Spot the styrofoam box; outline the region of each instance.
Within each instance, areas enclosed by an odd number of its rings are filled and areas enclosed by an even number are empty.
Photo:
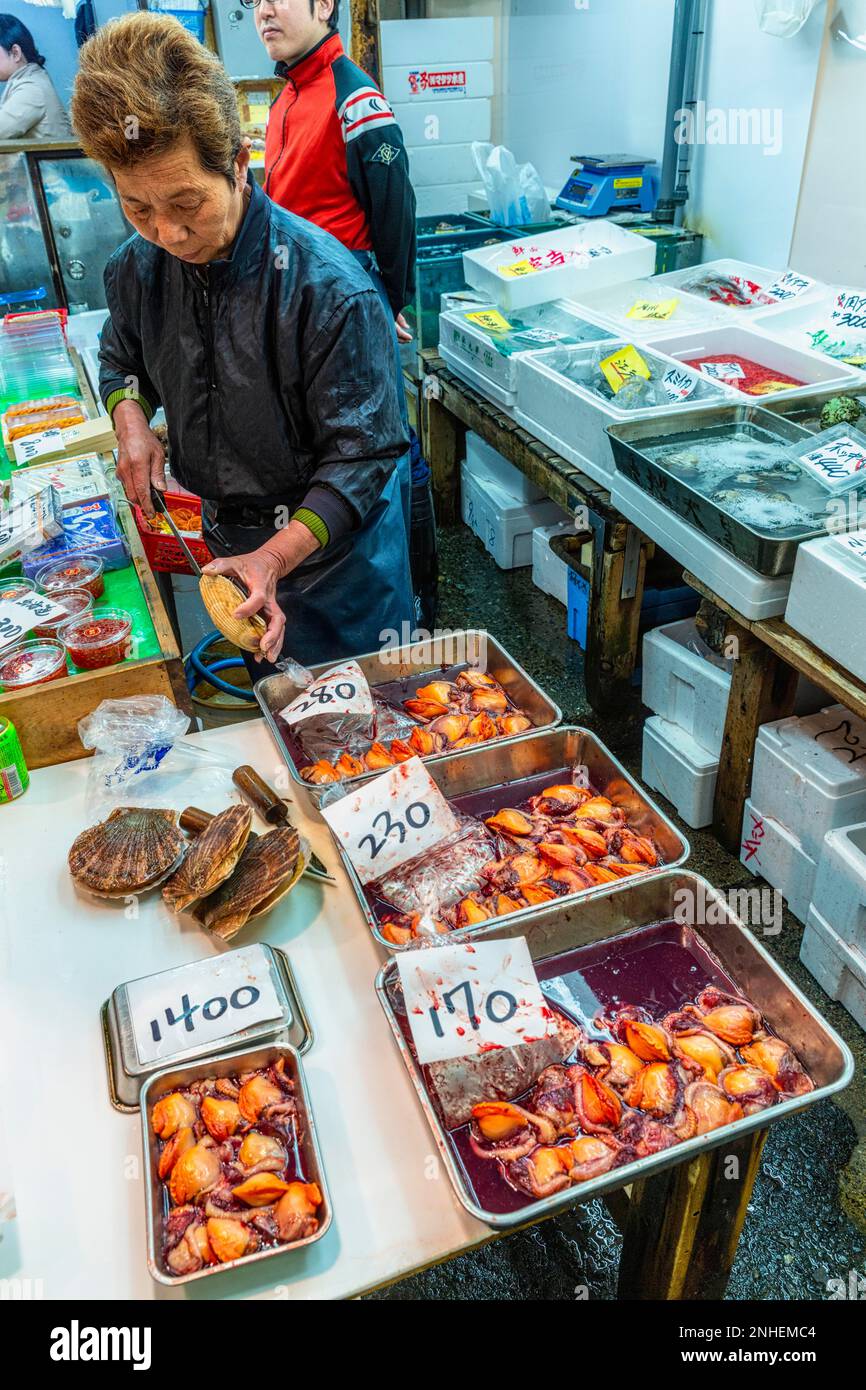
[[[862,1028],[866,1028],[866,957],[858,948],[842,941],[814,904],[810,907],[801,944],[800,959],[824,991],[833,999],[841,1002]]]
[[[724,321],[726,316],[724,310],[708,301],[674,289],[669,286],[659,286],[657,277],[631,280],[588,293],[582,294],[579,306],[600,317],[615,329],[618,336],[624,334],[642,341],[663,331],[689,330]],[[675,299],[677,303],[670,316],[665,320],[629,317],[629,311],[640,301],[659,303]]]
[[[866,541],[866,532],[862,531],[846,536],[827,536],[805,543],[798,548],[785,617],[787,623],[860,680],[866,681],[866,558],[860,559],[850,547],[849,542]]]
[[[393,105],[393,111],[407,147],[420,146],[430,143],[451,144],[472,141],[489,142],[491,135],[491,102],[488,97],[456,103],[437,103],[435,114],[421,106],[399,101]],[[473,176],[477,182],[477,167]]]
[[[805,922],[811,902],[818,865],[796,835],[785,825],[773,817],[757,809],[756,803],[750,798],[745,802],[740,859],[753,875],[762,877],[781,893],[791,912],[800,922]]]
[[[534,585],[542,591],[557,599],[565,607],[568,603],[569,567],[567,562],[552,549],[550,542],[554,537],[574,533],[574,524],[572,519],[567,517],[561,521],[548,526],[534,528],[532,535],[532,577]]]
[[[445,144],[431,142],[425,145],[407,148],[410,176],[413,185],[420,186],[470,182],[477,173],[477,167],[473,156],[471,143]]]
[[[467,194],[472,185],[468,183],[435,185],[427,187],[421,186],[416,189],[416,215],[420,218],[434,215],[459,213],[467,211]]]
[[[497,384],[471,363],[451,352],[445,347],[440,345],[439,353],[443,361],[455,374],[497,405],[509,416],[514,417],[515,413],[516,392],[507,390]]]
[[[712,261],[670,272],[655,277],[657,285],[678,287],[688,284],[701,272],[715,272],[720,275],[736,275],[749,280],[763,288],[768,288],[784,274],[784,270],[776,270],[731,258],[721,258]],[[726,314],[737,316],[744,315],[750,317],[757,312],[759,308],[769,306],[744,306],[733,308],[723,305],[718,305]]]
[[[681,361],[725,353],[746,358],[805,383],[772,393],[773,400],[796,398],[810,394],[814,389],[845,385],[858,380],[857,374],[842,364],[810,350],[794,348],[757,330],[728,322],[691,333],[663,333],[650,339],[650,346]],[[740,403],[761,404],[764,399],[740,390],[733,381],[726,384]]]
[[[482,484],[489,480],[516,501],[530,503],[546,500],[545,492],[473,431],[466,431],[466,459],[469,470]]]
[[[716,757],[720,756],[731,687],[734,662],[713,652],[699,636],[694,618],[655,628],[644,635],[642,662],[642,700],[653,712],[681,728]],[[800,715],[816,712],[826,704],[826,693],[804,678],[800,678],[795,699],[795,712]]]
[[[600,471],[599,482],[609,478],[614,473],[614,460],[606,430],[609,425],[682,416],[689,411],[704,410],[714,403],[724,405],[732,400],[730,393],[712,383],[713,395],[698,401],[670,402],[662,406],[628,410],[617,406],[615,399],[608,401],[573,381],[557,369],[556,364],[565,357],[571,363],[591,361],[598,351],[599,343],[573,347],[553,348],[521,357],[518,364],[517,407],[527,420],[536,421],[551,435],[567,443]],[[651,369],[658,373],[666,371],[673,364],[653,346],[642,346],[642,355]]]
[[[755,749],[751,795],[756,805],[780,822],[800,840],[806,853],[818,860],[827,831],[866,820],[866,756],[866,722],[838,704],[806,717],[791,717],[761,726]]]
[[[611,495],[615,507],[630,521],[744,617],[756,620],[784,614],[792,576],[766,577],[748,567],[702,532],[645,492],[638,484],[617,472],[612,478]],[[515,419],[522,424],[521,413],[517,409]]]
[[[652,716],[644,723],[641,780],[648,787],[659,792],[674,805],[681,818],[692,828],[699,829],[712,823],[715,790],[719,761],[682,729],[657,716]]]
[[[494,42],[494,26],[492,16],[466,19],[418,19],[380,22],[381,63],[384,67],[438,63],[451,64],[458,59],[462,62],[492,58]]]
[[[467,61],[458,63],[426,63],[410,66],[387,66],[383,68],[383,90],[391,104],[422,103],[432,110],[442,102],[453,100],[469,100],[492,97],[494,89],[493,66],[490,61]],[[477,175],[472,186],[477,187]]]
[[[440,315],[440,350],[445,349],[453,356],[466,362],[508,392],[516,394],[518,383],[518,360],[527,353],[545,350],[550,344],[536,343],[534,347],[508,355],[498,350],[494,338],[480,326],[471,322],[466,315],[478,312],[478,305],[472,304],[450,309]],[[581,323],[589,323],[597,327],[602,342],[606,329],[589,314],[580,312],[575,305],[567,301],[554,301],[551,306],[560,309],[575,320],[575,329]],[[512,395],[512,403],[517,396]]]
[[[811,346],[807,339],[808,332],[830,327],[830,318],[835,305],[838,289],[822,284],[819,291],[811,291],[783,304],[758,308],[753,312],[752,322],[760,327],[761,331],[807,349]]]
[[[813,896],[813,905],[841,940],[859,949],[866,960],[866,822],[829,831],[824,839]]]
[[[468,284],[484,292],[502,307],[513,310],[559,298],[578,299],[584,294],[611,284],[651,274],[655,263],[655,248],[649,240],[604,219],[596,219],[538,234],[529,234],[511,243],[504,242],[464,252],[464,273]],[[544,262],[561,254],[567,256],[564,265],[548,264],[527,274],[511,275],[504,269],[537,256]]]
[[[538,526],[552,524],[562,512],[553,502],[523,503],[512,497],[497,484],[484,475],[479,479],[464,460],[461,470],[461,499],[463,520],[481,541],[501,569],[509,569],[530,565],[532,561],[532,532]]]

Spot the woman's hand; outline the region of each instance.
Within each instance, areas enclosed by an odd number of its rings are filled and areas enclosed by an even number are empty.
[[[402,312],[395,317],[395,327],[399,343],[408,343],[413,341],[412,334],[409,325]]]
[[[283,569],[278,557],[264,548],[249,553],[215,559],[204,568],[203,573],[228,575],[239,579],[250,596],[235,610],[234,617],[241,619],[260,614],[267,622],[266,630],[260,642],[260,650],[264,659],[274,663],[281,653],[285,626],[285,616],[277,601],[276,588],[278,580],[282,577]]]
[[[113,421],[118,442],[117,475],[130,502],[138,504],[149,519],[156,514],[151,498],[151,487],[165,491],[166,458],[162,443],[150,428],[143,411],[136,401],[122,400],[114,410]]]

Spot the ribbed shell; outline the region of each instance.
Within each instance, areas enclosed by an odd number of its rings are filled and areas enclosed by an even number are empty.
[[[193,843],[178,870],[167,880],[162,889],[163,898],[174,911],[181,912],[196,900],[213,892],[230,876],[237,864],[249,836],[252,817],[250,807],[234,805],[214,817]]]
[[[252,652],[257,652],[267,624],[259,615],[239,620],[234,617],[234,612],[245,600],[246,596],[228,576],[216,574],[203,574],[199,582],[202,601],[210,617],[220,632],[239,647]]]
[[[278,889],[289,883],[296,867],[300,845],[297,831],[289,827],[281,827],[255,838],[245,849],[234,872],[228,880],[201,905],[197,914],[206,927],[224,939],[230,939],[245,923],[257,907],[276,895]]]
[[[126,807],[114,809],[106,820],[83,831],[75,840],[68,854],[68,865],[73,878],[82,885],[96,892],[120,896],[155,884],[171,870],[184,850],[186,842],[177,825],[178,814],[171,810]]]

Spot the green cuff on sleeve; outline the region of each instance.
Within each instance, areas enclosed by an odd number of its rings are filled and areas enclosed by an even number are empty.
[[[328,544],[330,537],[329,529],[323,519],[307,507],[301,507],[292,516],[291,520],[297,520],[307,527],[323,548]]]
[[[105,408],[109,417],[113,419],[113,413],[118,404],[123,400],[134,400],[141,408],[149,422],[154,413],[153,409],[145,398],[127,388],[119,388],[109,394],[105,402]]]

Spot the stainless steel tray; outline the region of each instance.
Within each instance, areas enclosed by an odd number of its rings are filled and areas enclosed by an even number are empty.
[[[373,690],[400,681],[406,682],[406,695],[429,679],[450,679],[449,672],[474,667],[482,669],[499,681],[510,698],[531,720],[536,729],[553,728],[561,722],[561,711],[501,645],[486,630],[457,630],[435,639],[354,657]],[[262,679],[255,684],[254,692],[275,741],[287,764],[291,778],[305,791],[313,807],[318,808],[325,790],[303,781],[297,760],[298,751],[278,717],[279,713],[302,689],[286,675],[280,673]],[[377,773],[366,773],[361,776],[345,779],[343,786],[358,785],[373,778]],[[314,678],[333,668],[334,662],[310,667]],[[496,740],[496,745],[510,744],[526,734]],[[440,754],[423,760],[432,765],[450,754]]]
[[[824,389],[803,396],[790,398],[786,397],[775,402],[768,400],[765,408],[776,417],[781,418],[811,433],[821,432],[820,411],[824,404],[831,399],[838,396],[852,396],[859,400],[863,407],[864,414],[854,427],[863,430],[866,426],[866,379],[859,386],[855,383],[847,388]]]
[[[183,1050],[173,1056],[142,1065],[138,1060],[126,989],[127,982],[117,987],[100,1011],[110,1100],[113,1107],[124,1114],[138,1112],[140,1089],[150,1075],[169,1066],[189,1065],[204,1055],[215,1057],[225,1051],[265,1043],[289,1042],[303,1056],[313,1043],[313,1034],[288,957],[281,949],[260,942],[262,949],[270,959],[273,983],[283,1010],[281,1020],[268,1020],[238,1032],[219,1043],[206,1043]]]
[[[689,1160],[710,1149],[727,1144],[752,1131],[762,1129],[845,1088],[853,1076],[853,1059],[847,1047],[727,906],[724,898],[705,879],[681,869],[640,878],[589,898],[577,897],[541,909],[519,924],[509,917],[474,931],[473,941],[525,936],[533,961],[541,961],[592,943],[611,940],[643,926],[686,917],[682,930],[689,928],[747,998],[761,1010],[770,1026],[792,1045],[816,1085],[813,1093],[783,1101],[769,1109],[624,1166],[506,1214],[491,1212],[478,1205],[454,1153],[419,1066],[401,1028],[395,1003],[399,998],[399,976],[393,959],[382,967],[376,979],[376,991],[459,1201],[472,1216],[500,1230],[543,1218]],[[685,895],[692,905],[703,902],[719,920],[711,927],[702,926],[681,908]]]
[[[246,1048],[216,1057],[203,1058],[185,1067],[164,1069],[152,1075],[142,1088],[140,1104],[145,1172],[144,1184],[147,1228],[147,1265],[152,1278],[161,1284],[177,1286],[279,1255],[283,1255],[321,1239],[331,1224],[333,1213],[306,1083],[298,1051],[287,1044],[276,1043],[252,1049]],[[164,1094],[203,1078],[222,1077],[272,1064],[284,1058],[294,1083],[304,1130],[299,1148],[306,1181],[319,1185],[323,1200],[319,1227],[313,1235],[287,1245],[275,1245],[233,1261],[214,1265],[186,1275],[175,1275],[164,1268],[161,1251],[167,1203],[157,1171],[158,1143],[150,1122],[153,1105]]]
[[[577,726],[564,726],[548,731],[525,735],[519,740],[497,742],[430,761],[429,772],[445,796],[450,799],[491,791],[484,814],[518,803],[539,788],[521,791],[515,784],[542,777],[547,784],[550,774],[575,765],[585,769],[589,783],[621,807],[638,834],[652,835],[662,853],[665,867],[683,864],[690,854],[689,842],[593,733]],[[418,948],[418,943],[400,947],[388,941],[380,932],[376,912],[341,844],[337,844],[345,868],[375,940],[391,953]],[[528,907],[501,919],[519,931],[522,923],[547,910],[543,907]],[[568,901],[581,901],[609,891],[604,884],[584,890]],[[477,928],[464,928],[449,934],[449,939],[462,939]],[[647,870],[650,877],[659,871]]]
[[[728,406],[690,412],[685,416],[609,426],[607,431],[618,470],[643,488],[649,495],[692,524],[758,573],[773,577],[793,571],[798,545],[825,533],[821,527],[773,538],[734,518],[689,484],[646,455],[645,448],[651,445],[685,443],[694,435],[726,426],[749,426],[771,432],[787,444],[801,443],[809,433],[790,420],[759,407]]]

